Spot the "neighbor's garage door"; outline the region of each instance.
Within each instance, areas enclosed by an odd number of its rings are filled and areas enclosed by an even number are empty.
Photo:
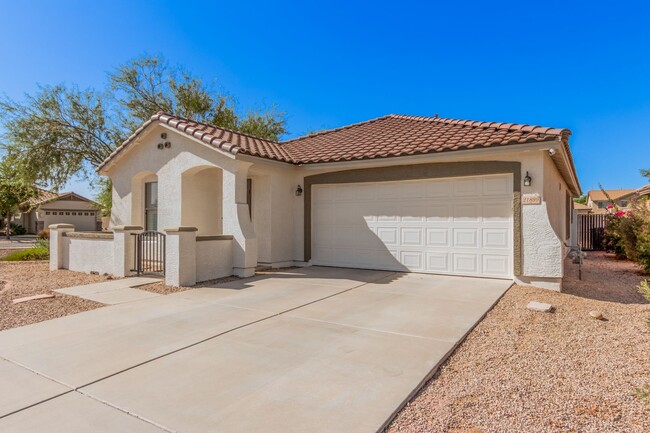
[[[313,186],[312,217],[312,263],[318,265],[363,268],[443,274],[511,278],[513,274],[513,191],[511,175],[392,182],[317,185]]]

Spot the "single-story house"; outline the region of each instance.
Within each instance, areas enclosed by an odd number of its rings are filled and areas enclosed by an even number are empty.
[[[64,223],[74,224],[78,231],[94,231],[101,230],[101,205],[80,195],[73,192],[57,193],[38,188],[38,195],[28,201],[29,210],[21,213],[14,218],[14,223],[22,225],[29,234],[36,234],[53,224]]]
[[[650,184],[649,184],[640,188],[636,191],[637,197],[642,198],[640,199],[646,198],[650,199]]]
[[[226,275],[251,276],[257,268],[314,265],[509,279],[559,290],[564,272],[563,264],[570,245],[576,244],[572,199],[582,194],[569,146],[570,130],[527,125],[402,115],[391,115],[282,142],[272,141],[160,112],[153,116],[103,162],[97,171],[113,180],[112,235],[99,240],[75,234],[73,226],[56,226],[51,267],[111,272],[120,275],[134,272],[133,234],[145,231],[166,233],[165,277],[168,284],[189,284]],[[104,254],[97,255],[99,241],[104,242]],[[142,244],[140,252],[151,248],[151,244]]]
[[[602,190],[589,190],[587,196],[587,205],[592,209],[594,213],[608,213],[608,207],[615,205],[621,210],[627,210],[636,195],[637,190],[633,189],[626,189]]]

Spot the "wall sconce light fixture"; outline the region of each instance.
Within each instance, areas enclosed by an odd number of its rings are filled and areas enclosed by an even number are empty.
[[[298,185],[296,190],[295,193],[296,196],[302,196],[303,190],[301,186],[299,185]]]
[[[526,176],[524,178],[523,182],[524,186],[531,186],[532,182],[532,178],[530,176],[528,172],[526,172]]]

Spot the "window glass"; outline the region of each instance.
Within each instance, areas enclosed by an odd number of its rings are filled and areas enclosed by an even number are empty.
[[[157,231],[157,218],[158,196],[158,187],[157,182],[149,182],[145,184],[145,230],[150,231]]]
[[[145,184],[145,208],[149,209],[158,207],[158,187],[157,182],[149,182]]]

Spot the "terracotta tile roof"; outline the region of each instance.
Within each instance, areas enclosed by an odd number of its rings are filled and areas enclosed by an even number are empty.
[[[568,138],[570,130],[518,124],[486,122],[400,115],[389,115],[380,118],[283,142],[282,147],[295,157],[295,163],[309,163],[343,161],[444,152],[538,142],[557,141]]]
[[[574,209],[579,210],[590,210],[593,209],[589,206],[585,204],[579,203],[575,203],[574,201]]]
[[[634,194],[637,190],[629,189],[623,189],[619,190],[605,190],[612,200],[617,200],[624,197]],[[592,201],[607,201],[609,200],[605,194],[600,190],[589,190],[588,195]]]
[[[391,115],[282,142],[276,142],[164,113],[158,112],[139,128],[98,167],[99,172],[142,133],[150,124],[160,122],[218,149],[235,154],[244,154],[294,164],[303,164],[359,160],[475,149],[554,141],[563,142],[571,159],[567,142],[570,134],[569,130],[521,124],[471,121],[432,117],[424,117],[401,115]],[[576,171],[571,160],[571,170]]]
[[[213,147],[235,154],[244,153],[252,155],[285,162],[292,162],[291,156],[276,142],[260,138],[208,124],[197,122],[177,116],[159,112],[154,115],[131,135],[124,143],[112,152],[109,156],[96,170],[100,171],[111,160],[125,149],[152,123],[159,122],[170,126]]]
[[[37,191],[38,191],[37,195],[28,200],[27,204],[31,207],[53,200],[59,197],[59,194],[54,192],[43,189],[36,187]]]
[[[650,184],[647,185],[638,189],[636,192],[640,197],[642,197],[650,195]]]

